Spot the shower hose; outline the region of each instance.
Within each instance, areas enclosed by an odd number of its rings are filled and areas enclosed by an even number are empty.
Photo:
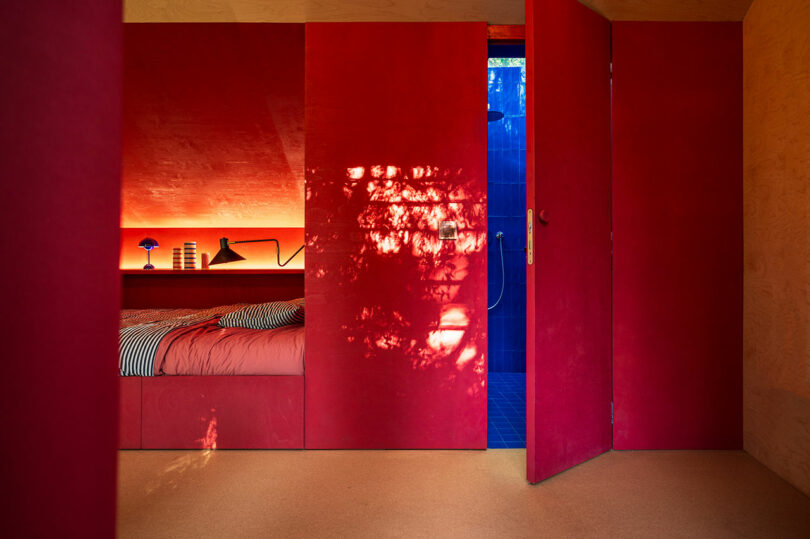
[[[493,305],[488,307],[488,310],[492,310],[499,304],[502,299],[504,291],[505,285],[504,257],[503,254],[503,240],[504,234],[500,231],[495,235],[499,242],[499,246],[501,267],[501,272],[502,280],[500,292],[499,297]]]

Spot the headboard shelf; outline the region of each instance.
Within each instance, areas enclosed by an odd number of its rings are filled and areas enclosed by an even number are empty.
[[[203,308],[236,303],[260,303],[279,300],[286,300],[304,297],[304,273],[303,269],[205,270],[121,270],[122,288],[122,308]]]

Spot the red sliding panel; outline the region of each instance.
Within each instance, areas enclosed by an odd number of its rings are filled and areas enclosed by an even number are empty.
[[[529,482],[537,482],[607,450],[611,447],[610,402],[611,395],[610,358],[610,23],[574,0],[528,0],[526,12],[527,32],[527,131],[528,137],[527,206],[533,213],[530,224],[535,238],[527,273],[527,475]]]
[[[484,448],[486,444],[486,120],[487,27],[484,23],[339,23],[306,25],[306,221],[307,259],[306,444],[308,448]],[[438,229],[442,221],[452,221],[458,226],[455,240],[439,240]]]
[[[615,445],[616,449],[695,449],[742,448],[742,154],[742,40],[740,23],[615,23],[613,35],[614,81],[614,361]]]
[[[0,2],[0,184],[0,223],[4,256],[0,272],[0,300],[6,315],[3,321],[3,363],[10,368],[0,379],[0,412],[2,416],[2,446],[0,480],[5,493],[0,513],[3,537],[49,538],[60,537],[111,537],[115,536],[118,385],[117,376],[119,288],[117,264],[121,155],[121,62],[122,2],[91,0],[75,2]]]

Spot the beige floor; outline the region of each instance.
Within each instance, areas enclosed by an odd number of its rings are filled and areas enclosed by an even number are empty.
[[[810,537],[810,500],[743,452],[610,452],[533,487],[524,481],[524,450],[476,451],[121,451],[120,455],[118,532],[120,537],[540,537]]]

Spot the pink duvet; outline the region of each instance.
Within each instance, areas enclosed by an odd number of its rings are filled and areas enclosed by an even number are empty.
[[[220,328],[216,319],[173,331],[162,340],[157,352],[155,362],[155,375],[304,375],[304,325],[295,325],[269,330],[258,330],[242,328]]]

